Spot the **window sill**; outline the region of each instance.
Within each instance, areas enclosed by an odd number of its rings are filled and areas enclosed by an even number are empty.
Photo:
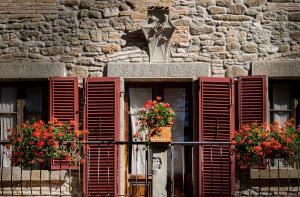
[[[280,178],[281,179],[285,179],[298,178],[300,174],[300,169],[293,168],[291,169],[285,168],[287,169],[268,169],[264,170],[254,169],[250,169],[250,178],[253,179],[276,179]]]

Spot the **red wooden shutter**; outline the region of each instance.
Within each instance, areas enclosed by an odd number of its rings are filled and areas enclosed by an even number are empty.
[[[85,95],[84,118],[84,129],[87,129],[89,132],[87,136],[87,141],[113,141],[118,140],[119,130],[119,111],[120,83],[119,78],[101,77],[103,78],[86,78],[84,84]],[[118,192],[117,179],[118,160],[117,147],[113,145],[101,144],[91,144],[85,151],[87,159],[89,160],[84,166],[84,190],[85,196],[116,196]]]
[[[217,141],[218,142],[230,142],[234,133],[234,93],[233,80],[230,78],[213,78],[206,77],[200,78],[199,101],[199,115],[200,141],[205,142]],[[200,196],[231,196],[234,194],[235,174],[234,157],[230,152],[230,145],[203,145],[200,149],[200,171],[199,181],[200,185]]]
[[[239,78],[238,85],[238,95],[239,122],[239,127],[241,128],[243,124],[247,124],[255,122],[261,124],[266,122],[266,77],[264,76],[244,76]]]
[[[78,81],[77,77],[49,77],[50,85],[50,118],[54,117],[61,121],[65,121],[74,120],[78,123],[79,119],[79,115],[78,110],[79,110],[78,85]],[[74,165],[70,165],[70,162],[65,160],[53,159],[51,165],[51,170],[67,169],[71,168],[72,169],[76,169],[79,167]]]
[[[78,96],[78,81],[77,77],[52,77],[48,80],[50,80],[50,118],[53,117],[57,118],[60,121],[64,121],[75,120],[78,124],[79,116],[78,111],[79,107]]]

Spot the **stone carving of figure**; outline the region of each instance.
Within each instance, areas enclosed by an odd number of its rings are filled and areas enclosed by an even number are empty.
[[[167,62],[168,46],[170,39],[172,35],[175,30],[175,26],[172,23],[169,18],[169,10],[164,8],[162,9],[157,7],[153,9],[151,7],[148,11],[148,17],[146,20],[142,29],[148,44],[149,51],[150,55],[150,62]]]

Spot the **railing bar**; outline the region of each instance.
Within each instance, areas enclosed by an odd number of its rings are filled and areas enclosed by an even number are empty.
[[[71,176],[72,178],[71,171],[71,159],[69,162],[69,171],[68,175],[69,183],[69,192],[71,192]],[[74,164],[75,166],[75,163]]]
[[[91,147],[87,146],[88,150],[88,163],[87,176],[87,180],[86,185],[87,183],[87,195],[89,195],[89,190],[90,176],[90,160],[91,162],[90,158],[91,160],[90,148]]]
[[[138,156],[139,145],[137,145],[134,150],[135,150],[135,156],[136,154],[135,159],[135,181],[134,185],[135,183],[135,187],[136,189],[138,184],[137,181],[137,162],[138,158],[137,160]]]
[[[280,174],[279,163],[279,159],[277,159],[277,169],[278,177],[277,175],[278,189],[278,194],[279,196],[280,184]]]
[[[271,159],[269,159],[270,161],[268,165],[269,177],[268,181],[268,185],[269,189],[268,187],[268,193],[272,192],[271,191],[271,180],[270,182],[271,176]]]
[[[41,187],[42,183],[41,185],[42,181],[42,169],[40,168],[42,168],[41,164],[39,164],[40,178],[40,186],[39,184],[40,188],[40,194],[42,194],[42,189]]]
[[[213,185],[213,174],[212,159],[213,156],[212,151],[212,145],[210,145],[210,153],[211,153],[210,157],[210,161],[211,175],[210,179],[211,181],[211,185]],[[213,193],[211,193],[211,196],[213,196]],[[213,191],[212,189],[211,192]]]
[[[288,182],[288,195],[290,191],[290,174],[289,165],[291,161],[292,160],[288,159],[287,166]]]
[[[296,162],[297,168],[297,182],[298,182],[297,186],[298,184],[297,189],[297,196],[299,193],[300,182],[299,177],[299,166],[300,168],[299,163],[299,154],[300,154],[299,150],[299,146],[297,146],[297,158]]]
[[[191,160],[192,160],[191,170],[192,182],[193,183],[194,183],[194,147],[192,144],[192,149],[191,150],[192,154],[191,158],[192,156]],[[194,188],[193,186],[195,185],[193,184],[192,185],[191,189],[192,187],[192,195],[194,195],[194,190],[193,192]]]
[[[181,150],[182,164],[182,192],[185,193],[185,162],[184,159],[185,161],[184,152],[185,151],[184,146],[181,146]]]
[[[32,164],[31,162],[30,173],[30,184],[31,196],[33,192],[32,189]]]
[[[13,179],[12,181],[13,177],[12,179],[13,171],[13,167],[10,168],[11,170],[10,169],[11,173],[11,182],[10,180],[11,187],[12,197],[14,195],[13,188]]]
[[[145,194],[146,192],[146,197],[150,197],[148,195],[148,150],[149,149],[145,148],[145,161],[146,159],[145,166],[145,176],[146,174],[145,181],[145,185],[146,189]]]
[[[203,142],[195,141],[192,141],[188,142],[172,142],[168,144],[173,145],[212,145],[230,145],[231,143],[232,142],[222,141],[201,141]],[[92,141],[87,141],[82,144],[140,144],[144,145],[148,143],[149,142],[143,141],[96,141],[90,140]],[[9,141],[7,140],[0,140],[0,144],[9,144]],[[74,142],[72,141],[65,141],[66,143],[70,142]]]
[[[110,175],[109,177],[110,169],[108,164],[108,171],[107,175],[108,173],[107,186],[107,196],[111,195],[109,193],[109,189]],[[110,152],[109,148],[110,144],[107,145],[108,152],[107,163],[109,162]]]
[[[23,176],[23,165],[21,162],[21,174],[20,178],[21,184],[20,182],[21,190],[21,194],[23,194],[23,182],[22,178],[23,180],[22,174]],[[22,160],[21,159],[21,161],[22,161]]]
[[[171,196],[173,197],[175,196],[174,191],[174,146],[171,146],[171,185],[172,183],[171,190]]]
[[[61,161],[62,163],[61,158],[62,158],[60,155],[59,163],[59,167],[60,165],[59,170],[59,181],[60,187],[59,185],[59,190],[60,196],[62,191],[61,188]]]
[[[51,183],[51,170],[49,170],[49,184],[50,196],[52,192]]]
[[[78,165],[79,165],[78,172],[78,188],[80,188],[81,184],[81,163],[83,167],[83,165],[85,165],[86,160],[84,159],[82,159],[82,164],[80,161]],[[82,152],[80,151],[82,151],[80,147],[79,152],[80,158],[82,156]]]
[[[221,162],[221,175],[223,172],[223,147],[221,144],[220,148]],[[221,194],[223,190],[223,181],[221,181]],[[230,159],[229,162],[230,164]]]
[[[3,167],[4,161],[3,157],[4,153],[4,147],[2,144],[1,149],[2,149],[1,153],[2,151],[1,162],[1,186],[2,196],[4,192],[3,189]]]
[[[258,194],[260,197],[261,189],[261,173],[260,175],[261,171],[261,167],[264,167],[260,165],[262,164],[259,163],[258,173],[259,173],[258,177],[259,175],[258,179],[258,183],[259,187]],[[264,165],[263,162],[262,165]]]
[[[98,173],[97,174],[97,184],[99,187],[100,179],[100,154],[101,154],[100,150],[101,148],[99,143],[98,145],[98,149],[97,164],[98,168],[97,169]],[[100,193],[100,186],[98,190],[98,196]]]

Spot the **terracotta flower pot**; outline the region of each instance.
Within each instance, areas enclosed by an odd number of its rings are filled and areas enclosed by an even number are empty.
[[[163,126],[165,127],[160,127],[155,129],[155,131],[151,132],[150,139],[151,142],[171,142],[172,140],[171,130],[171,126]]]

